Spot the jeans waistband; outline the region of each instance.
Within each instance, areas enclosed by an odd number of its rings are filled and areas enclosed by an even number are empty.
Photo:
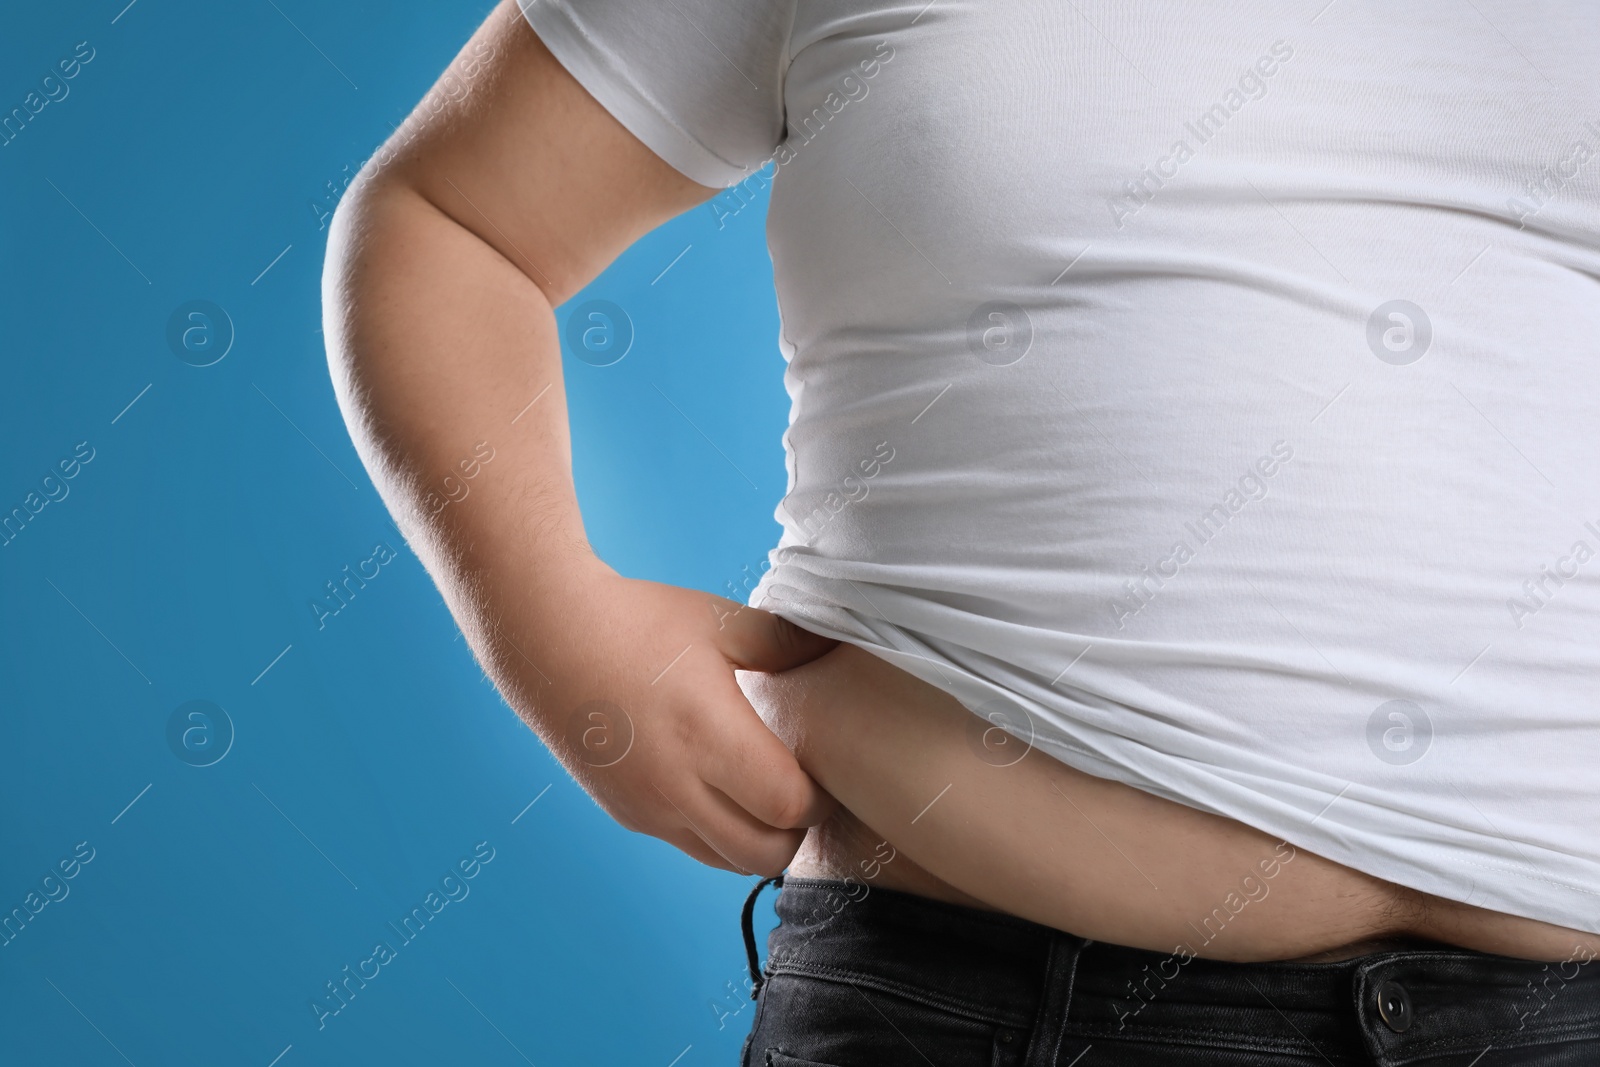
[[[744,923],[755,995],[764,979],[784,973],[847,981],[894,993],[993,1025],[1052,1031],[1056,1038],[1212,1036],[1221,1041],[1257,1041],[1263,1051],[1305,1051],[1308,1043],[1328,1055],[1399,1064],[1415,1057],[1468,1053],[1578,1038],[1600,1038],[1600,969],[1578,958],[1566,963],[1543,963],[1448,947],[1391,950],[1329,963],[1235,963],[1095,942],[1022,919],[848,880],[779,877],[758,883],[746,903]],[[781,923],[768,936],[768,960],[759,975],[750,912],[762,886],[779,885],[775,907]]]

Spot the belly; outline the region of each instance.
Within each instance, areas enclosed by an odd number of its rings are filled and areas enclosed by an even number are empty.
[[[1340,958],[1393,945],[1439,943],[1540,960],[1588,959],[1600,952],[1600,937],[1436,897],[1366,875],[1242,824],[1078,771],[1013,738],[982,734],[982,722],[951,696],[853,645],[843,644],[814,662],[780,674],[738,673],[745,695],[808,771],[842,805],[839,814],[810,832],[788,873],[799,876],[845,878],[1020,916],[1079,936],[1146,949],[1237,961]]]

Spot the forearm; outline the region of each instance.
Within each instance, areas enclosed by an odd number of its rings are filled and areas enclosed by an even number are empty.
[[[556,325],[551,304],[539,286],[499,252],[435,207],[406,183],[382,177],[356,185],[335,214],[324,276],[324,331],[336,394],[359,453],[397,523],[425,564],[484,666],[526,715],[536,698],[520,659],[538,635],[527,632],[529,600],[557,599],[586,575],[605,569],[587,545],[572,481],[569,440]],[[517,623],[502,618],[507,597],[520,600]]]

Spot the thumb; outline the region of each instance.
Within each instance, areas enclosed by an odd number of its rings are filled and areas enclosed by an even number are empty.
[[[718,648],[738,669],[774,673],[800,666],[820,657],[838,645],[838,641],[806,630],[771,612],[748,606],[740,606],[737,610],[721,615]]]

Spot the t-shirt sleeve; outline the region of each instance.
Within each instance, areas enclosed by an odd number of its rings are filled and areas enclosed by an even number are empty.
[[[732,185],[753,174],[773,156],[785,133],[783,84],[789,61],[789,41],[795,0],[518,0],[522,15],[550,51],[600,104],[660,157],[691,180],[716,189]]]

